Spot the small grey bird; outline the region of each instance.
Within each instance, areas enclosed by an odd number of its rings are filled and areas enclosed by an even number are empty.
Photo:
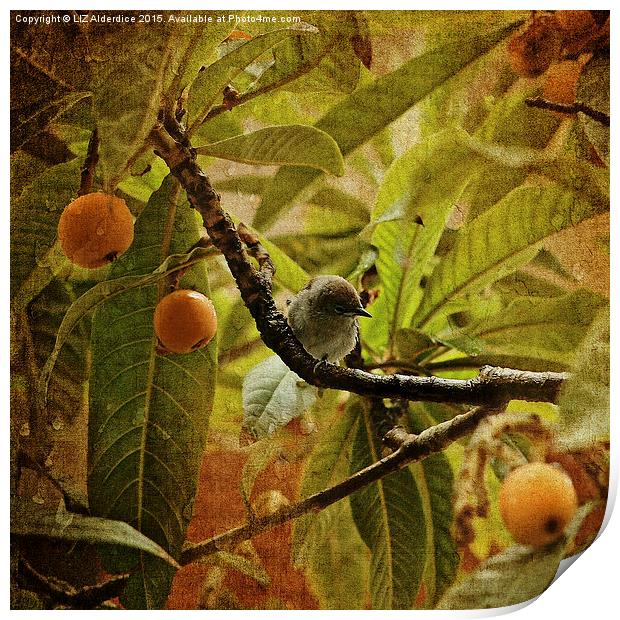
[[[309,354],[320,360],[336,362],[352,351],[356,343],[358,331],[358,316],[372,317],[363,307],[358,293],[350,283],[340,276],[325,275],[313,278],[289,303],[288,314],[288,322],[294,333]]]

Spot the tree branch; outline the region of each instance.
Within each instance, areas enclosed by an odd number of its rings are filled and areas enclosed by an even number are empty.
[[[575,114],[580,112],[602,124],[608,127],[610,126],[610,115],[595,109],[585,103],[576,101],[570,104],[553,102],[539,97],[525,99],[525,104],[531,107],[553,111],[568,114]]]
[[[78,588],[60,579],[43,574],[33,567],[25,558],[21,557],[20,561],[26,575],[34,581],[48,595],[56,602],[78,609],[92,609],[106,601],[120,595],[126,586],[129,574],[114,575],[99,583]]]
[[[243,299],[253,318],[264,343],[282,358],[285,364],[307,382],[317,387],[338,389],[376,398],[399,398],[438,402],[464,403],[474,405],[493,405],[511,398],[532,401],[555,401],[566,375],[561,373],[522,371],[489,367],[484,367],[477,378],[469,380],[446,379],[433,376],[424,377],[395,374],[381,375],[327,363],[317,364],[317,360],[307,353],[290,328],[286,319],[276,306],[272,293],[272,270],[264,256],[257,269],[249,258],[246,248],[232,220],[220,205],[220,198],[196,160],[196,154],[176,120],[168,117],[164,125],[157,127],[152,136],[157,146],[156,152],[167,164],[186,192],[191,205],[201,213],[204,225],[213,243],[223,254]]]
[[[505,402],[492,407],[476,407],[447,421],[428,428],[418,435],[410,434],[399,427],[387,433],[384,442],[396,451],[331,487],[310,496],[293,505],[286,506],[267,516],[255,518],[246,524],[230,530],[203,542],[187,545],[181,554],[180,563],[184,565],[195,561],[202,557],[224,549],[230,548],[242,541],[248,539],[309,512],[317,512],[346,497],[358,490],[414,462],[422,460],[432,454],[441,451],[457,439],[473,431],[481,420],[490,415],[501,412],[505,407]]]

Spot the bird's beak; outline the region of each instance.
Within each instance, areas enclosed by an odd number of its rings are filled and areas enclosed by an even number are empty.
[[[354,315],[367,317],[372,319],[372,315],[363,308],[360,307],[353,312]]]

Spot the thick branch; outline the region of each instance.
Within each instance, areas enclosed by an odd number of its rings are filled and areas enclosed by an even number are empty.
[[[488,367],[483,368],[479,376],[471,380],[446,379],[432,376],[379,375],[327,363],[317,364],[317,360],[308,354],[292,332],[283,314],[278,310],[272,295],[271,274],[264,261],[259,270],[252,264],[241,238],[228,214],[221,208],[219,196],[212,187],[208,178],[197,163],[195,153],[177,123],[169,118],[165,129],[161,126],[153,135],[158,155],[162,157],[185,190],[191,205],[201,213],[205,227],[214,244],[223,254],[244,301],[255,321],[263,342],[305,381],[318,387],[338,389],[376,398],[399,398],[438,402],[465,403],[475,405],[494,405],[510,398],[533,401],[555,401],[566,375],[561,373],[521,371]]]
[[[265,531],[310,512],[317,512],[350,495],[356,491],[413,462],[420,461],[432,454],[443,450],[457,439],[473,431],[481,420],[487,416],[501,411],[504,407],[503,403],[491,408],[478,407],[427,429],[419,435],[408,434],[399,428],[386,435],[385,442],[390,447],[396,448],[395,452],[329,488],[315,494],[293,505],[284,507],[272,514],[255,519],[246,524],[230,530],[203,542],[187,546],[181,554],[180,564],[184,565],[223,549],[230,548],[242,541],[249,539]]]

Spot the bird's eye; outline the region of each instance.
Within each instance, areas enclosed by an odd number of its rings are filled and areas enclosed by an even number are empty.
[[[345,310],[343,306],[339,305],[335,305],[334,307],[334,311],[339,314],[344,314]]]

